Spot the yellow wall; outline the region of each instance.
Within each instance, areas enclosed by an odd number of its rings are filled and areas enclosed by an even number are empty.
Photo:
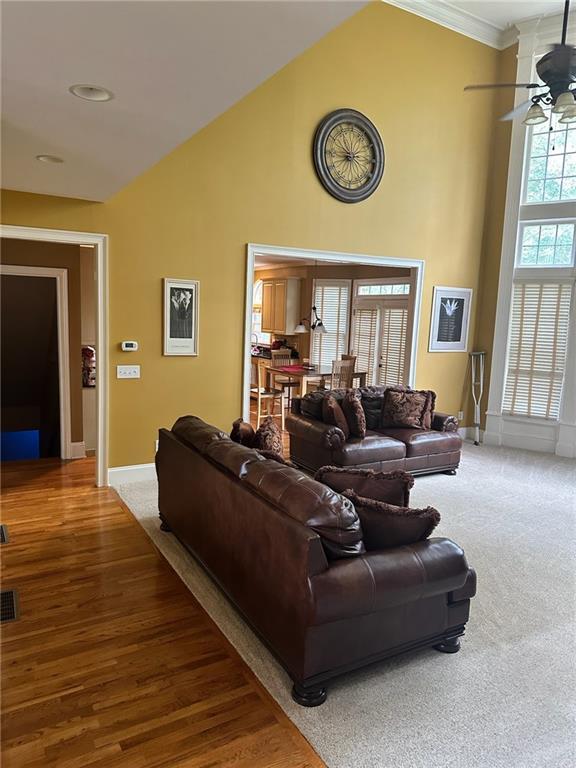
[[[128,361],[116,346],[123,339],[138,339],[141,350],[129,360],[142,365],[141,381],[110,381],[111,467],[151,461],[157,427],[171,425],[179,414],[195,413],[225,429],[241,411],[241,394],[246,242],[426,259],[426,266],[416,385],[437,390],[439,410],[457,411],[461,406],[467,354],[427,353],[433,285],[474,287],[474,319],[476,312],[493,127],[494,97],[488,92],[463,94],[465,83],[491,81],[498,76],[499,52],[392,6],[380,3],[369,5],[104,204],[7,192],[3,198],[3,219],[6,223],[109,233],[110,242],[110,365]],[[365,202],[348,206],[330,197],[318,183],[311,160],[311,142],[316,125],[328,111],[348,105],[367,114],[380,129],[386,152],[385,175],[377,192]],[[200,355],[196,358],[162,357],[162,277],[200,279]]]

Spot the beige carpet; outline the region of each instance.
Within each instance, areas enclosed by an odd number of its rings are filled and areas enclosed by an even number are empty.
[[[288,677],[173,536],[159,532],[155,482],[132,483],[119,489],[123,498],[169,562],[330,768],[573,768],[576,764],[576,558],[576,462],[535,453],[466,445],[463,463],[456,477],[440,475],[417,478],[411,499],[414,505],[435,505],[443,515],[437,534],[451,537],[465,548],[470,564],[478,570],[478,589],[461,652],[453,656],[426,650],[345,676],[330,685],[326,704],[307,710],[292,703]]]

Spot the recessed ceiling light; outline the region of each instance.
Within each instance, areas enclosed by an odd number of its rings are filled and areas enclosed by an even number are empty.
[[[45,154],[41,154],[36,156],[36,160],[44,163],[59,164],[63,163],[65,161],[61,157]]]
[[[99,86],[86,84],[75,84],[68,89],[70,93],[79,98],[90,101],[101,102],[109,101],[114,98],[113,93],[105,88]]]

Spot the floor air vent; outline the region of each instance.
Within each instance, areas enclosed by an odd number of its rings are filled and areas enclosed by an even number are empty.
[[[3,524],[0,524],[0,544],[3,544],[8,542],[9,540],[7,527]]]
[[[15,590],[8,590],[0,592],[0,622],[7,622],[18,618],[18,605],[17,594]]]

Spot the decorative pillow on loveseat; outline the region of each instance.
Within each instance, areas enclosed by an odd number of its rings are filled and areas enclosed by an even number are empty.
[[[433,412],[436,398],[435,393],[429,390],[421,391],[398,387],[391,387],[386,390],[382,408],[381,422],[383,427],[397,427],[431,429]]]
[[[364,439],[366,435],[366,419],[359,392],[355,389],[351,389],[346,392],[342,402],[342,407],[349,429],[351,436],[357,438]]]
[[[253,447],[259,450],[272,452],[281,455],[283,454],[282,438],[280,430],[272,416],[267,416],[255,433]]]
[[[230,433],[230,438],[235,442],[248,447],[254,447],[255,433],[254,429],[250,423],[246,422],[241,418],[237,418],[233,423],[232,429]]]
[[[356,510],[362,527],[364,544],[367,551],[371,551],[407,545],[422,541],[428,538],[441,519],[438,511],[431,506],[424,509],[412,509],[408,507],[394,505],[360,496],[352,489],[344,490],[342,495],[351,500]]]
[[[316,472],[314,479],[328,486],[333,490],[342,493],[351,488],[358,496],[402,507],[408,507],[410,491],[414,484],[413,476],[400,470],[388,472],[376,471],[371,469],[324,466]]]
[[[324,423],[335,426],[341,429],[347,441],[350,436],[349,426],[341,406],[333,394],[329,392],[325,396],[322,403],[322,419]]]

